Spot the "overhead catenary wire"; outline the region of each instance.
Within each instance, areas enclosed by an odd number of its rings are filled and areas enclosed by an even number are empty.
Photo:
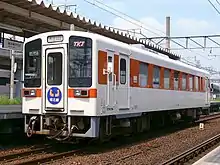
[[[211,5],[216,11],[219,15],[220,13],[220,12],[210,0],[207,1],[211,4]],[[219,2],[217,0],[216,0],[217,2],[218,4]]]
[[[144,24],[141,22],[139,22],[141,21],[129,15],[118,10],[114,8],[109,6],[102,2],[97,0],[92,0],[110,9],[112,9],[112,10],[117,12],[135,21],[141,23],[139,24]],[[154,34],[159,35],[159,34],[154,32],[147,28],[139,25],[139,27],[143,27],[142,28],[151,32]],[[147,26],[152,28],[157,31],[162,33],[165,34],[163,31],[154,27],[152,27],[148,25]],[[121,18],[121,16],[115,15],[117,16]],[[83,1],[87,1],[89,0],[85,0]],[[122,19],[124,19],[123,17]]]
[[[217,0],[216,1],[220,6],[220,2]]]
[[[137,26],[143,28],[144,30],[148,31],[154,34],[162,37],[161,35],[143,26],[143,23],[136,19],[120,11],[119,11],[116,9],[105,4],[97,0],[93,0],[94,2],[92,2],[88,0],[82,0],[98,8],[114,15],[113,15],[122,19],[129,22],[130,23]],[[96,2],[110,9],[114,10],[115,11],[123,15],[129,17],[131,19],[135,20],[136,22],[133,22],[134,21],[129,20],[111,11],[110,11],[94,3],[94,2]],[[189,51],[193,53],[196,53],[198,55],[206,59],[208,59],[209,60],[209,58],[199,53],[192,50],[187,49]],[[165,33],[162,31],[157,29],[155,27],[154,30],[156,30],[162,32],[164,35]],[[178,43],[176,41],[174,41],[171,39],[172,42],[174,42],[176,44]],[[136,22],[139,22],[140,24],[136,23]],[[141,26],[140,24],[142,24]]]
[[[103,10],[112,14],[115,16],[120,18],[126,21],[127,21],[132,24],[142,28],[146,30],[147,31],[151,32],[153,34],[161,36],[161,35],[147,28],[142,25],[139,25],[144,23],[142,23],[138,20],[135,19],[135,20],[136,22],[131,21],[131,20],[125,18],[117,14],[116,14],[113,12],[103,8],[104,7],[101,7],[97,5],[93,2],[91,2],[88,0],[82,0],[88,3],[101,9],[102,10]],[[94,0],[94,1],[106,6],[107,7],[122,14],[122,12],[119,11],[109,6],[96,0]],[[127,15],[128,14],[123,14],[124,15],[132,19],[133,19],[133,18]],[[141,23],[140,24],[136,23],[137,22]]]

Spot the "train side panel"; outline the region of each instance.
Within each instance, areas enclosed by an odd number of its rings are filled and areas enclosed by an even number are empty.
[[[164,71],[164,67],[167,67],[187,73],[194,73],[204,78],[206,74],[194,70],[190,68],[176,64],[170,63],[161,59],[150,56],[146,50],[145,54],[144,54],[134,50],[130,46],[126,47],[115,45],[106,41],[101,40],[97,42],[98,66],[98,102],[97,106],[99,111],[100,106],[100,113],[97,114],[103,115],[132,114],[143,112],[161,111],[166,110],[184,109],[193,108],[208,107],[210,102],[207,102],[207,95],[208,91],[206,86],[207,85],[203,84],[203,90],[197,90],[196,92],[193,86],[191,90],[189,88],[189,83],[185,82],[185,86],[186,90],[181,90],[178,83],[175,91],[172,86],[171,81],[168,84],[169,87],[165,89],[164,83],[166,83],[163,75],[158,76],[159,80],[159,84],[155,84],[149,81],[153,81],[153,76],[150,72],[149,65],[146,69],[146,72],[149,72],[144,83],[140,84],[140,61],[150,65],[155,65],[160,66]],[[126,94],[122,92],[119,87],[121,82],[120,69],[120,52],[126,52],[122,54],[128,54],[128,70],[126,73],[126,77],[129,85],[126,90]],[[109,63],[109,65],[112,65],[113,71],[116,77],[116,84],[114,87],[114,81],[111,85],[109,91],[108,77],[103,74],[102,70],[108,67],[108,57],[109,55],[113,57],[112,63]],[[124,98],[127,99],[126,106],[121,108],[119,104],[124,101]],[[110,97],[111,102],[113,102],[111,107],[106,106],[109,98]],[[148,84],[154,84],[151,86]]]

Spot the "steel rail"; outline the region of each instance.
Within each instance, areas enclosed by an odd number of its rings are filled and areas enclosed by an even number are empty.
[[[220,134],[217,135],[209,139],[194,147],[174,157],[163,163],[161,164],[164,165],[174,165],[187,163],[187,162],[201,154],[201,153],[207,151],[205,150],[209,149],[219,143],[220,143]]]
[[[60,153],[56,153],[52,155],[46,157],[40,158],[39,158],[32,160],[21,162],[16,163],[16,165],[35,165],[41,163],[45,163],[50,162],[52,161],[61,159],[67,157],[72,156],[77,153],[79,153],[79,152],[83,150],[81,149],[76,149],[78,150],[74,150]]]
[[[195,123],[207,121],[215,119],[220,118],[220,113],[214,113],[216,114],[211,114],[206,116],[202,116],[201,118],[196,121],[195,122]]]
[[[36,154],[44,151],[52,147],[50,146],[46,146],[45,144],[45,147],[41,147],[27,151],[17,153],[13,153],[1,156],[0,157],[0,161],[9,161],[16,158],[20,158],[25,157],[32,154]]]

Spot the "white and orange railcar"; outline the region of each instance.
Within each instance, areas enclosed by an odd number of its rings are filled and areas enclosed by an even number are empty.
[[[87,32],[71,31],[54,31],[36,35],[27,39],[24,44],[24,77],[22,111],[25,116],[25,129],[28,135],[37,134],[54,135],[50,138],[57,138],[64,135],[65,139],[71,136],[80,137],[88,137],[95,138],[110,135],[115,127],[119,130],[126,127],[141,131],[149,128],[154,119],[152,116],[155,112],[177,119],[187,116],[195,118],[199,115],[199,110],[210,107],[209,94],[209,73],[203,70],[190,66],[179,61],[170,59],[162,55],[156,55],[156,54],[100,35]]]

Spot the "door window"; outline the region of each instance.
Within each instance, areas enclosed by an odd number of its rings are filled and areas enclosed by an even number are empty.
[[[120,83],[122,84],[126,84],[126,60],[122,58],[120,60]]]
[[[48,85],[61,85],[62,83],[62,54],[58,52],[56,53],[52,53],[48,54],[47,61],[47,81]]]
[[[112,80],[112,77],[113,73],[112,72],[113,68],[112,57],[110,56],[108,56],[108,70],[110,71],[109,76],[109,82],[113,81]]]

